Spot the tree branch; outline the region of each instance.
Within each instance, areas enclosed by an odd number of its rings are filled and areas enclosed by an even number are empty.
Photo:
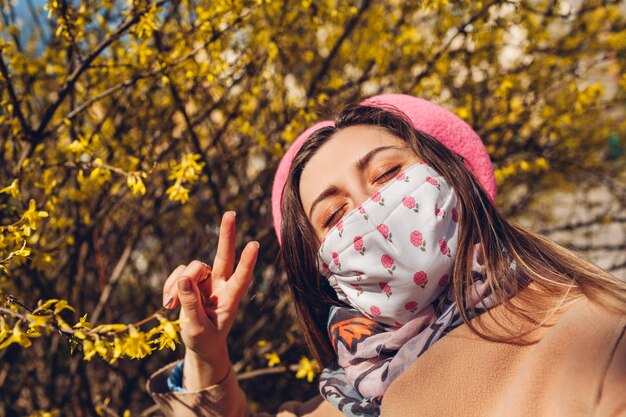
[[[67,95],[73,88],[75,84],[83,72],[88,69],[91,63],[109,46],[118,39],[130,28],[140,20],[141,16],[147,12],[148,8],[146,8],[121,24],[115,31],[97,45],[81,63],[71,74],[60,91],[58,92],[58,96],[54,103],[46,110],[37,130],[34,132],[33,147],[45,138],[44,132],[49,122]],[[171,0],[158,0],[156,4],[157,8]]]
[[[351,18],[346,25],[343,33],[334,45],[331,51],[323,63],[320,69],[312,79],[306,94],[307,97],[311,97],[314,93],[317,87],[317,83],[324,77],[330,68],[330,65],[342,45],[355,28],[364,13],[370,6],[370,0],[363,0],[361,5],[356,15]]]
[[[428,75],[433,66],[445,52],[446,52],[458,35],[466,33],[467,26],[472,24],[485,14],[492,6],[498,3],[498,0],[493,0],[459,26],[456,33],[444,44],[440,47],[426,64],[425,68],[418,74],[408,88],[408,91],[412,91],[424,77]]]
[[[17,117],[24,133],[27,139],[31,136],[31,130],[27,123],[25,118],[21,110],[21,104],[18,99],[9,75],[8,68],[5,63],[2,55],[2,51],[0,49],[0,70],[2,74],[10,99],[13,105],[13,113],[15,117]]]

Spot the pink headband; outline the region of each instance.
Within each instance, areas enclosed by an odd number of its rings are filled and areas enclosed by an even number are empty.
[[[426,133],[435,138],[451,150],[463,157],[470,170],[475,174],[493,202],[496,196],[496,187],[493,168],[486,149],[477,133],[464,121],[449,111],[431,102],[408,95],[400,94],[383,94],[366,99],[360,104],[374,106],[392,106],[404,112],[410,119],[416,129]],[[280,162],[274,178],[272,193],[272,210],[275,230],[280,244],[281,212],[282,194],[292,162],[297,152],[312,133],[323,127],[334,126],[334,121],[322,121],[309,128],[298,137],[286,152]]]

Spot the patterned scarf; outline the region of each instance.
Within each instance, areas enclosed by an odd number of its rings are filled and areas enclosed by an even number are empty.
[[[355,309],[340,307],[331,307],[327,328],[330,340],[338,357],[322,371],[319,384],[321,395],[347,416],[379,416],[382,397],[388,386],[424,352],[437,341],[463,323],[457,303],[453,299],[451,291],[446,291],[433,304],[432,314],[421,315],[399,328],[389,327],[368,318]],[[473,286],[470,302],[475,305],[475,310],[469,317],[476,316],[497,304],[496,299],[490,293],[484,281],[484,267],[477,262],[478,244],[474,249]]]

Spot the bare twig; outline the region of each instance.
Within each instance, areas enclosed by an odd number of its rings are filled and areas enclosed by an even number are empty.
[[[624,262],[616,264],[613,265],[607,268],[606,271],[611,272],[621,269],[622,269],[626,268],[626,261],[624,261]]]
[[[570,231],[578,229],[592,226],[600,224],[613,223],[626,223],[626,217],[618,217],[612,218],[607,221],[607,215],[602,215],[590,220],[581,221],[564,225],[548,228],[541,229],[539,233],[546,234],[564,231]]]
[[[291,371],[297,371],[299,368],[299,366],[294,364],[294,365],[274,367],[272,368],[264,368],[242,373],[237,375],[237,379],[240,381],[254,378],[265,375],[284,373],[288,370]]]
[[[128,242],[123,252],[114,268],[106,286],[102,292],[99,300],[92,314],[91,322],[96,324],[110,296],[113,289],[121,277],[124,269],[130,257],[133,248],[137,240],[136,237]]]

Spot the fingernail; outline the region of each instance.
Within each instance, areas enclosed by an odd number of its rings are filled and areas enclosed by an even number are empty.
[[[172,304],[173,304],[173,296],[169,294],[163,303],[163,307],[164,307],[169,310],[170,309]]]
[[[192,286],[190,278],[185,277],[178,280],[178,287],[181,292],[185,292],[186,293],[191,291],[192,287]]]
[[[236,212],[231,210],[230,212],[232,213],[235,218],[236,216]]]
[[[209,278],[209,277],[211,274],[211,269],[206,263],[202,262],[202,264],[205,268],[205,272],[204,275],[200,281],[200,282],[204,281]]]
[[[257,241],[252,241],[253,244],[257,246],[257,248],[260,248],[260,243]]]

